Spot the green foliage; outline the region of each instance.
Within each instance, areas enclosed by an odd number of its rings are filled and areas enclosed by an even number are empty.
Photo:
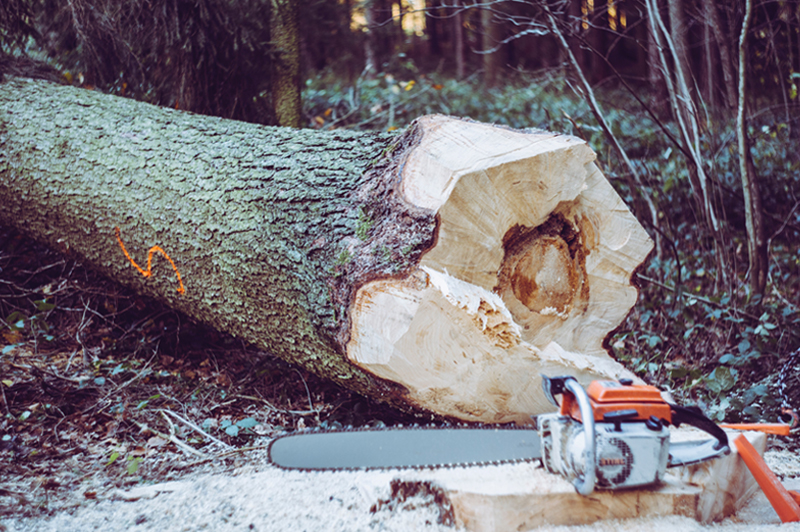
[[[11,313],[3,320],[6,325],[4,329],[6,333],[2,335],[7,341],[12,340],[9,344],[4,346],[0,351],[0,355],[8,354],[18,347],[22,346],[29,339],[34,341],[34,346],[38,345],[39,339],[49,342],[53,341],[55,337],[51,332],[47,319],[48,313],[54,309],[56,305],[43,299],[33,301],[34,309],[30,316],[21,311],[15,311]]]
[[[353,85],[344,80],[327,75],[321,75],[309,81],[303,94],[304,110],[307,115],[315,117],[315,125],[319,127],[348,127],[372,130],[391,130],[404,127],[414,119],[425,114],[453,114],[491,123],[498,123],[518,128],[530,127],[570,132],[574,129],[573,123],[564,113],[579,120],[588,116],[588,109],[579,98],[570,93],[566,84],[553,77],[534,78],[522,76],[502,87],[486,91],[477,77],[464,80],[445,79],[435,74],[420,74],[411,61],[406,61],[398,72],[386,73],[373,79],[361,78]],[[586,124],[587,131],[595,135],[599,130],[593,125]]]
[[[128,465],[127,463],[126,471],[128,475],[132,475],[136,474],[142,461],[143,461],[143,457],[139,456],[128,456],[127,459]]]
[[[111,465],[119,458],[120,454],[116,449],[115,451],[114,451],[110,454],[107,464],[106,462],[106,466],[110,466]]]
[[[775,372],[783,354],[793,351],[800,342],[800,313],[795,305],[782,298],[748,298],[744,295],[713,294],[713,280],[706,270],[711,259],[693,251],[688,257],[682,254],[682,284],[678,288],[645,284],[638,303],[615,338],[614,346],[615,354],[646,379],[662,384],[680,395],[703,399],[715,419],[756,420],[763,415],[774,415],[773,411],[764,411],[763,407],[775,407],[777,398],[762,384],[751,386]],[[652,259],[643,274],[646,278],[675,279],[676,261]],[[775,283],[773,287],[777,294],[784,290],[785,284]],[[789,285],[796,291],[797,280],[793,279]]]
[[[2,55],[2,51],[19,47],[24,47],[26,42],[32,38],[40,38],[40,34],[33,25],[33,7],[36,3],[25,0],[4,0],[3,4],[0,8],[0,55]]]
[[[125,458],[126,465],[125,466],[125,470],[126,474],[131,476],[137,473],[141,464],[144,460],[143,456],[131,454]],[[107,468],[113,465],[120,458],[121,454],[119,450],[113,450],[109,456],[105,466]]]
[[[766,415],[762,408],[742,404],[742,388],[765,404],[770,402],[763,387],[745,388],[775,371],[781,356],[800,345],[800,316],[794,303],[800,290],[798,247],[800,216],[797,193],[800,188],[800,155],[795,148],[800,122],[788,123],[777,114],[762,112],[751,123],[752,153],[761,179],[768,233],[776,236],[771,243],[770,289],[775,297],[753,297],[746,283],[746,245],[739,162],[733,121],[716,118],[702,134],[702,152],[711,154],[706,171],[721,186],[719,200],[734,266],[742,269],[728,273],[732,282],[724,287],[716,270],[714,243],[697,211],[697,198],[690,184],[690,168],[683,153],[669,137],[680,138],[676,126],[666,119],[660,126],[629,93],[615,89],[597,92],[607,121],[643,176],[644,188],[630,189],[630,181],[616,178],[627,173],[581,98],[561,78],[521,76],[505,86],[486,92],[477,80],[456,81],[419,73],[409,60],[397,71],[350,85],[323,76],[309,83],[305,95],[306,113],[316,117],[316,126],[385,130],[402,127],[421,114],[445,113],[521,128],[540,128],[580,135],[598,152],[599,163],[625,201],[643,223],[650,218],[641,200],[647,194],[658,208],[659,226],[651,229],[651,235],[659,234],[664,242],[660,258],[654,255],[641,273],[642,293],[637,307],[614,338],[615,354],[642,376],[687,396],[701,398],[715,418]],[[359,213],[359,239],[368,231],[363,213]],[[348,259],[342,252],[339,264]]]
[[[219,424],[219,429],[223,430],[226,434],[232,438],[242,437],[246,435],[251,435],[255,433],[251,430],[259,424],[254,418],[248,417],[239,420],[235,422],[229,419],[223,419]],[[216,426],[216,420],[211,418],[204,420],[202,428],[207,431]]]
[[[342,249],[338,255],[335,261],[335,266],[342,266],[348,264],[352,259],[352,253],[347,249]]]

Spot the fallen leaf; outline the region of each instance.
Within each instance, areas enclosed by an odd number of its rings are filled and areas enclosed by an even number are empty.
[[[15,329],[11,330],[7,330],[2,333],[3,338],[10,344],[15,344],[19,343],[22,339],[22,333],[18,330]]]
[[[150,447],[159,447],[165,445],[167,442],[163,439],[157,436],[152,436],[154,437],[149,438],[147,442],[147,446]]]
[[[143,456],[147,453],[146,452],[145,448],[141,446],[136,446],[130,453],[131,456]]]

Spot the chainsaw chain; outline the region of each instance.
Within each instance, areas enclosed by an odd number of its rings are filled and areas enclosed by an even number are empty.
[[[393,426],[374,428],[368,426],[362,427],[347,427],[335,429],[305,428],[299,431],[287,432],[277,436],[269,442],[267,450],[268,462],[281,469],[289,471],[320,472],[376,471],[405,470],[415,470],[419,471],[445,469],[451,469],[492,466],[523,463],[538,463],[541,467],[541,458],[536,457],[491,461],[460,463],[453,463],[431,464],[411,466],[391,466],[385,467],[377,466],[359,467],[303,468],[285,467],[274,462],[272,456],[272,447],[274,443],[283,438],[298,435],[320,433],[388,432],[395,431],[458,429],[483,430],[536,430],[530,425],[513,425],[505,426],[460,424],[454,425],[415,425],[405,426],[401,424]]]
[[[782,366],[778,376],[778,383],[781,400],[781,407],[793,411],[795,406],[793,403],[796,395],[800,395],[800,377],[798,374],[797,369],[800,364],[800,349],[790,353]]]

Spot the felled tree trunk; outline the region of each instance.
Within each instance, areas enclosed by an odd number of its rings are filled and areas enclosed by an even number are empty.
[[[627,314],[638,294],[629,279],[653,244],[593,163],[594,153],[579,139],[545,132],[525,132],[440,116],[421,117],[401,135],[271,128],[191,114],[45,82],[15,79],[0,86],[0,223],[10,224],[55,247],[74,254],[111,277],[212,326],[235,335],[358,392],[389,403],[471,421],[522,422],[549,408],[542,394],[539,374],[574,374],[582,381],[632,375],[608,356],[602,342]],[[169,262],[155,253],[150,277],[142,276],[132,261],[145,270],[147,251],[156,244],[172,259],[185,292]],[[117,227],[131,260],[127,259],[115,234]]]

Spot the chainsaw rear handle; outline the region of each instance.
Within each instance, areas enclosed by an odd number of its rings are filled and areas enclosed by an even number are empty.
[[[717,441],[710,440],[700,445],[695,442],[689,442],[671,443],[670,448],[670,454],[667,467],[674,467],[694,464],[731,453],[727,433],[714,422],[703,414],[697,407],[684,407],[668,403],[671,411],[671,424],[678,428],[681,424],[686,424],[702,430],[715,437]]]

